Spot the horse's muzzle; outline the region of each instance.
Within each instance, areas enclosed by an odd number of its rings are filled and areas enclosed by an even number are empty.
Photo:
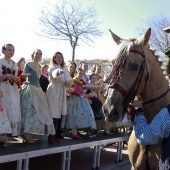
[[[103,111],[108,121],[113,122],[118,122],[122,120],[123,119],[122,114],[120,114],[116,111],[118,110],[115,110],[113,106],[109,106],[111,107],[103,105]]]

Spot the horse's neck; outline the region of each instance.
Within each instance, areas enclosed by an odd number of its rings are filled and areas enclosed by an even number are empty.
[[[140,100],[143,102],[146,102],[155,99],[157,99],[157,100],[153,102],[148,103],[143,105],[145,113],[147,119],[149,123],[157,113],[164,107],[166,107],[170,100],[170,93],[165,93],[167,94],[163,95],[169,88],[168,82],[167,81],[161,70],[159,65],[158,64],[153,62],[152,67],[150,66],[149,70],[150,70],[149,78],[147,82],[144,90],[141,94],[140,96]],[[157,98],[159,97],[161,97],[158,100]]]

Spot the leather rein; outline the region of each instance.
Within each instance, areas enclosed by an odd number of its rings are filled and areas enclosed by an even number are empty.
[[[146,59],[144,52],[141,52],[137,50],[131,50],[128,52],[136,53],[142,56],[144,59],[140,67],[140,69],[137,77],[133,85],[129,91],[128,94],[124,88],[122,86],[115,82],[113,82],[113,83],[109,85],[109,88],[115,89],[120,92],[125,99],[124,103],[123,104],[124,109],[126,110],[127,106],[128,108],[129,103],[132,103],[135,97],[136,93],[141,81],[145,68],[145,66],[147,70]],[[158,97],[142,103],[143,104],[148,104],[156,101],[160,99],[170,91],[170,89],[168,89],[168,90]],[[149,76],[148,71],[147,74],[145,81],[145,85],[148,80]]]

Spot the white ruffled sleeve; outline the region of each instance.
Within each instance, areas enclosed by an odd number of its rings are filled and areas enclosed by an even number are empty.
[[[64,75],[65,83],[68,83],[72,81],[72,78],[68,72],[66,68],[63,68],[64,72]]]
[[[60,68],[55,67],[57,66],[51,66],[50,68],[49,66],[48,72],[49,70],[49,75],[54,79],[60,79],[63,83],[64,81],[64,73],[62,74],[56,75],[60,72],[59,71],[63,70]]]

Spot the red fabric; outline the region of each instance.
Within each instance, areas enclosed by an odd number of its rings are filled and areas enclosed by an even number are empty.
[[[131,121],[133,122],[135,118],[135,109],[133,105],[129,105],[127,109],[128,114],[131,116]]]
[[[18,88],[21,88],[22,84],[27,80],[21,76],[21,75],[23,71],[22,70],[18,70],[18,75],[16,75],[20,78],[20,82],[17,83]]]
[[[84,94],[83,87],[83,86],[76,82],[74,82],[73,87],[75,91],[72,93],[78,95],[78,96],[82,96]]]
[[[0,104],[0,112],[4,111],[3,110],[2,106]]]

